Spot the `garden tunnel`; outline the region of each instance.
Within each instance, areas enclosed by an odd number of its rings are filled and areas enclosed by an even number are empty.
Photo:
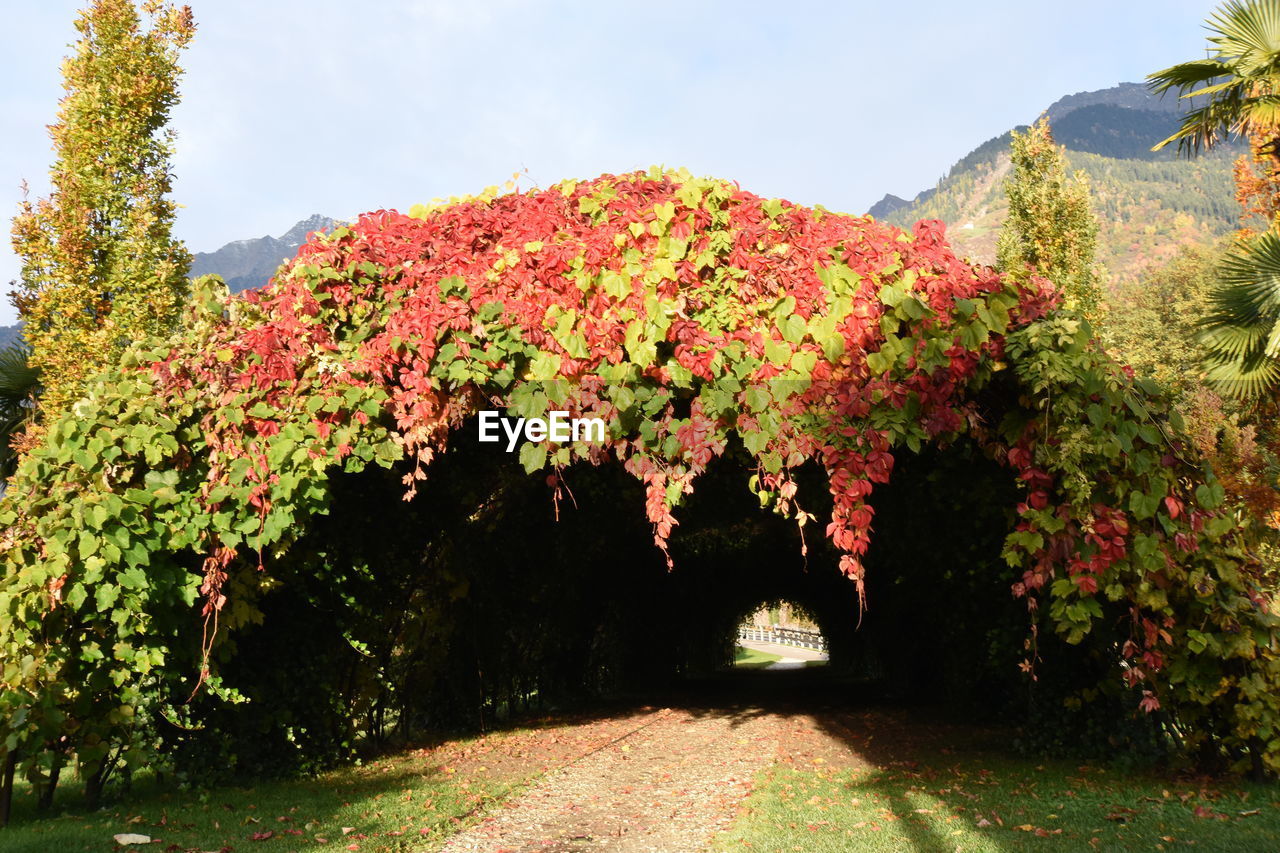
[[[430,473],[431,487],[405,503],[399,474],[377,468],[335,476],[327,523],[313,525],[272,567],[266,589],[251,564],[233,577],[237,597],[261,610],[262,622],[237,629],[214,657],[223,680],[251,700],[234,706],[209,701],[207,733],[170,733],[181,760],[249,772],[315,766],[344,756],[356,742],[377,745],[407,741],[424,732],[490,726],[516,714],[595,704],[595,700],[739,702],[752,699],[752,686],[707,680],[727,664],[738,624],[763,601],[789,600],[811,613],[830,645],[833,666],[847,681],[838,692],[852,701],[893,698],[946,700],[954,714],[1011,715],[1006,701],[1020,680],[1016,667],[1027,628],[1026,606],[1007,594],[1013,573],[998,555],[1011,519],[1012,476],[963,447],[926,456],[905,453],[901,473],[877,501],[879,534],[868,554],[868,566],[907,583],[868,582],[869,608],[860,613],[856,589],[838,569],[839,555],[821,539],[805,544],[795,523],[769,511],[746,486],[748,454],[734,447],[712,462],[695,491],[679,509],[669,548],[676,568],[669,570],[644,517],[644,489],[615,464],[570,466],[553,487],[542,474],[527,474],[512,456],[474,441],[474,424],[464,423]],[[821,470],[798,471],[798,495],[825,524]],[[998,484],[976,520],[971,491],[984,475]],[[1003,631],[1002,659],[991,660],[992,631]],[[934,590],[934,601],[901,594],[917,585]]]
[[[947,681],[946,620],[974,646],[1019,632],[1009,664],[1037,677],[1062,659],[1073,661],[1068,689],[1111,689],[1188,748],[1210,745],[1228,757],[1273,763],[1280,751],[1280,643],[1241,533],[1213,476],[1192,457],[1160,391],[1110,362],[1045,280],[999,274],[956,259],[936,222],[905,232],[871,221],[759,198],[730,183],[655,170],[365,217],[308,241],[265,290],[233,299],[215,282],[199,282],[181,332],[135,346],[26,457],[4,502],[0,607],[0,738],[7,760],[45,788],[55,768],[75,761],[89,778],[167,750],[209,769],[268,729],[298,756],[333,756],[351,748],[351,730],[325,721],[385,713],[389,678],[401,697],[431,693],[430,715],[485,706],[502,676],[505,701],[628,675],[705,667],[708,645],[694,636],[651,654],[631,640],[659,615],[678,637],[685,603],[728,620],[789,575],[832,586],[801,592],[864,629],[831,640],[854,665]],[[469,443],[484,410],[530,419],[558,409],[605,422],[604,439],[560,443],[532,436],[513,453]],[[239,714],[267,678],[318,699]],[[475,612],[511,614],[488,647]],[[484,655],[426,653],[465,634]],[[230,738],[185,738],[174,733],[215,726]],[[605,625],[571,617],[590,609],[618,614]],[[535,686],[520,683],[521,671],[551,672]],[[366,731],[385,732],[388,720],[364,719]]]

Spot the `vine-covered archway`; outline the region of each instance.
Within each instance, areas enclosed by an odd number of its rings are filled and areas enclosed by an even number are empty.
[[[59,422],[24,462],[3,504],[3,580],[0,584],[0,745],[36,780],[73,755],[90,774],[157,716],[193,725],[191,649],[204,649],[199,690],[223,691],[207,649],[260,613],[235,588],[246,566],[263,577],[331,504],[330,473],[409,461],[405,496],[430,486],[431,465],[466,419],[487,408],[529,418],[557,410],[605,421],[603,441],[524,441],[518,455],[527,471],[544,470],[558,499],[569,464],[615,461],[644,485],[654,545],[665,551],[681,499],[733,439],[751,456],[750,484],[764,502],[803,525],[811,516],[797,502],[793,472],[808,461],[826,472],[831,501],[828,536],[859,593],[875,514],[868,497],[892,476],[893,453],[965,437],[1019,480],[1018,519],[1003,548],[1034,621],[1076,644],[1106,621],[1125,640],[1114,650],[1115,666],[1148,712],[1165,709],[1188,739],[1215,738],[1232,754],[1280,759],[1280,636],[1220,487],[1186,450],[1177,420],[1154,389],[1102,356],[1079,318],[1059,309],[1048,281],[1010,277],[957,260],[937,223],[923,222],[911,234],[873,221],[756,197],[732,183],[655,170],[395,212],[379,211],[309,241],[266,290],[232,299],[213,282],[201,282],[181,333],[139,345]],[[1023,667],[1035,668],[1034,642]]]

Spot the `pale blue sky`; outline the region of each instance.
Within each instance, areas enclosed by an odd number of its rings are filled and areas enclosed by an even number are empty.
[[[862,3],[806,2],[560,2],[389,0],[191,0],[199,31],[185,56],[184,101],[175,113],[177,232],[193,251],[209,251],[233,239],[279,234],[312,212],[341,217],[478,190],[526,167],[539,184],[662,163],[735,180],[756,193],[860,214],[886,192],[907,196],[933,183],[960,155],[1013,125],[1027,122],[1063,94],[1107,87],[1204,53],[1203,21],[1215,4],[1182,0]],[[8,217],[16,207],[23,178],[40,194],[52,156],[46,132],[61,94],[58,64],[75,35],[72,23],[83,0],[0,0],[4,13],[0,49],[5,85],[0,94],[0,202]],[[0,287],[17,277],[18,265],[6,242],[0,254]],[[0,324],[15,318],[5,299]]]

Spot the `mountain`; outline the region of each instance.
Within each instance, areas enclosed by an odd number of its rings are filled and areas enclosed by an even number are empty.
[[[868,210],[868,214],[877,219],[885,219],[891,214],[899,210],[908,208],[915,204],[921,203],[929,198],[935,192],[935,188],[930,188],[920,193],[913,200],[907,200],[888,193]]]
[[[212,252],[195,254],[190,274],[193,278],[208,274],[219,274],[234,293],[265,284],[283,261],[293,257],[310,232],[332,228],[337,220],[317,214],[300,221],[279,237],[268,236],[231,242]]]
[[[214,252],[195,253],[190,274],[192,278],[208,274],[219,274],[233,293],[264,285],[283,261],[293,257],[310,232],[332,228],[338,220],[316,214],[300,221],[278,237],[264,236],[260,238],[239,240],[225,245]],[[21,339],[21,324],[0,327],[0,349]]]
[[[1117,281],[1136,279],[1146,268],[1168,261],[1183,243],[1208,243],[1238,227],[1239,207],[1234,198],[1233,160],[1247,150],[1241,143],[1231,143],[1193,159],[1177,158],[1173,145],[1155,153],[1149,149],[1176,131],[1185,103],[1152,95],[1140,84],[1126,83],[1107,89],[1064,96],[1046,110],[1056,142],[1065,147],[1069,168],[1087,173],[1099,222],[1098,258]],[[949,239],[959,254],[987,264],[994,261],[996,237],[1007,210],[1002,184],[1010,171],[1009,131],[983,143],[956,162],[941,181],[905,204],[890,195],[872,207],[870,214],[904,227],[920,219],[940,219],[947,224]]]
[[[1187,103],[1174,96],[1166,96],[1153,95],[1145,85],[1136,83],[1121,83],[1116,86],[1107,89],[1076,93],[1062,97],[1049,106],[1046,112],[1052,124],[1062,117],[1075,110],[1088,106],[1103,105],[1160,113],[1168,113],[1176,116],[1186,109]]]

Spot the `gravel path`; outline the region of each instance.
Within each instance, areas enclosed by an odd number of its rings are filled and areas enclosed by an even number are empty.
[[[712,836],[732,824],[738,805],[748,792],[755,772],[774,761],[787,728],[785,718],[758,710],[701,712],[665,709],[634,719],[637,727],[554,772],[522,796],[503,805],[477,825],[451,838],[442,849],[448,853],[575,853],[581,851],[620,853],[691,853],[705,849]]]

